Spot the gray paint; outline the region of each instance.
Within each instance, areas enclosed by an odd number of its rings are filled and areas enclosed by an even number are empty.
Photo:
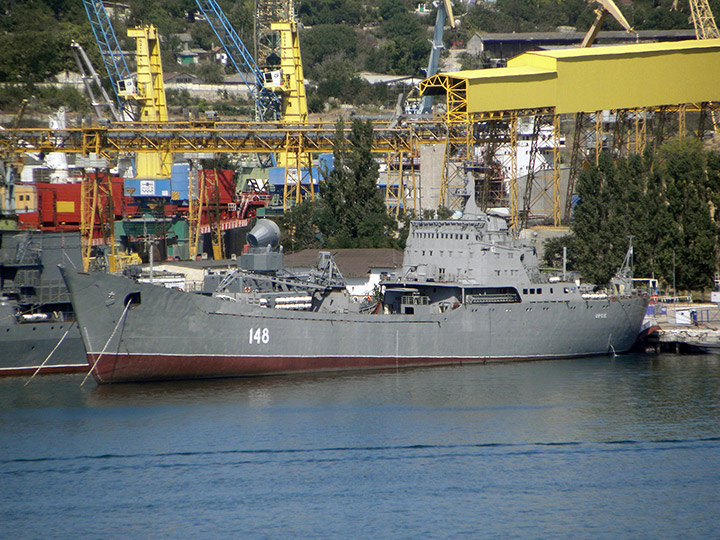
[[[384,281],[385,302],[379,314],[366,314],[335,284],[306,289],[313,296],[312,310],[292,311],[259,306],[260,297],[271,307],[280,298],[299,293],[295,290],[251,290],[249,277],[238,270],[244,287],[237,293],[229,289],[215,296],[204,296],[135,283],[117,276],[64,271],[88,353],[142,355],[145,370],[164,357],[183,356],[199,363],[212,359],[255,358],[260,364],[267,359],[361,358],[379,359],[376,367],[432,362],[443,363],[580,356],[628,351],[637,337],[647,304],[647,297],[636,293],[585,294],[575,282],[560,282],[539,271],[535,249],[511,237],[503,220],[471,209],[461,221],[415,221],[411,225],[402,272]],[[141,301],[122,313],[127,299],[131,297]],[[232,375],[250,374],[239,368]]]

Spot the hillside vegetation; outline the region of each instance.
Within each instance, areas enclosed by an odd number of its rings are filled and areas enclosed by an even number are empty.
[[[422,16],[415,13],[417,0],[306,0],[295,3],[301,24],[301,46],[306,77],[315,84],[308,97],[311,110],[320,110],[329,99],[355,104],[381,102],[387,98],[381,89],[373,89],[355,76],[360,70],[421,77],[429,54],[434,13]],[[44,81],[61,72],[77,70],[68,45],[73,39],[83,45],[100,73],[104,71],[81,0],[4,0],[0,6],[0,83],[28,85]],[[593,7],[584,0],[499,0],[468,7],[458,2],[454,7],[460,27],[445,32],[446,43],[462,44],[476,32],[506,32],[551,31],[560,26],[573,26],[582,31],[588,28],[594,17]],[[176,34],[191,34],[191,47],[209,49],[218,43],[208,23],[194,18],[198,8],[193,0],[125,0],[131,11],[128,20],[115,19],[114,28],[124,50],[133,50],[134,44],[126,35],[126,27],[147,24],[156,25],[163,37],[162,52],[165,72],[192,71],[210,83],[220,81],[224,74],[220,65],[180,66],[176,60],[182,44]],[[691,28],[688,4],[684,1],[673,11],[671,0],[637,0],[630,5],[620,4],[629,22],[638,30]],[[252,51],[254,0],[219,0],[219,4],[247,47]],[[5,88],[0,94],[0,110],[17,109],[19,94]],[[603,29],[619,29],[617,23],[608,19]],[[710,0],[715,12],[720,11],[720,0]]]

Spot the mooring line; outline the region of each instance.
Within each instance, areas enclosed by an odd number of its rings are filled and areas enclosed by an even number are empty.
[[[77,268],[74,262],[70,258],[68,254],[67,256],[67,252],[63,251],[63,253],[64,257],[68,260],[75,270],[77,270]]]
[[[43,368],[45,364],[51,357],[63,341],[69,332],[72,327],[72,323],[66,331],[52,350],[26,383],[23,386],[27,386],[31,381],[39,372]]]
[[[132,302],[128,301],[113,331],[107,341],[100,354],[88,373],[87,373],[80,386],[83,386],[88,378],[92,373],[102,357],[120,325],[125,317],[131,303]]]

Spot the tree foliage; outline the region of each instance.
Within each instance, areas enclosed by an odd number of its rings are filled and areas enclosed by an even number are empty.
[[[320,198],[316,201],[306,201],[292,209],[283,219],[283,225],[286,231],[286,245],[290,244],[292,249],[303,249],[313,247],[338,248],[390,248],[401,247],[396,235],[398,225],[386,212],[383,196],[378,187],[378,165],[371,153],[373,128],[370,121],[353,120],[349,138],[345,138],[343,120],[338,120],[334,143],[334,168],[325,172],[325,179],[320,186]]]
[[[393,219],[387,214],[383,197],[377,186],[378,174],[378,165],[371,153],[373,128],[370,121],[353,120],[349,140],[345,140],[342,119],[337,124],[334,148],[334,168],[327,175],[321,189],[325,212],[321,217],[319,226],[326,239],[328,247],[346,248],[353,247],[393,247],[395,243],[394,234],[396,225]]]
[[[417,3],[411,0],[304,0],[297,3],[301,29],[301,46],[306,77],[314,82],[318,89],[308,94],[313,111],[320,111],[331,97],[353,104],[386,103],[383,95],[356,76],[361,70],[403,75],[422,75],[430,50],[429,40],[435,17],[413,14]],[[77,0],[3,0],[0,4],[0,82],[23,83],[41,82],[63,71],[77,69],[68,47],[72,39],[82,44],[99,73],[103,74],[102,63],[81,2]],[[467,40],[476,32],[554,31],[558,26],[574,26],[581,32],[588,29],[595,16],[594,7],[584,0],[497,0],[496,4],[481,2],[467,6],[460,4],[455,6],[461,26],[445,32],[446,42]],[[198,10],[195,0],[128,0],[131,14],[127,21],[116,15],[112,22],[123,50],[134,50],[135,44],[126,35],[126,26],[153,24],[160,30],[163,64],[166,70],[186,70],[175,63],[181,43],[172,36],[182,33],[192,34],[191,47],[209,48],[219,44],[207,21],[194,17]],[[628,21],[638,30],[692,28],[688,2],[681,2],[672,10],[673,0],[636,0],[621,7]],[[253,50],[255,5],[254,0],[217,0],[229,21],[249,50]],[[602,28],[606,30],[620,30],[618,23],[608,16]],[[720,14],[720,0],[710,0],[710,8]],[[465,59],[465,67],[474,67]]]
[[[497,0],[495,6],[485,3],[478,3],[468,8],[467,12],[462,18],[462,24],[458,32],[461,39],[467,39],[477,32],[523,32],[554,31],[560,26],[574,27],[580,32],[588,31],[595,17],[595,5],[584,0]],[[636,0],[629,4],[621,4],[620,8],[630,25],[636,30],[664,30],[693,28],[690,13],[689,2],[678,2],[677,9],[673,8],[673,0]],[[620,24],[611,17],[606,17],[602,25],[602,30],[622,30]],[[714,13],[720,13],[720,0],[709,0]]]
[[[598,165],[582,172],[577,184],[579,201],[573,212],[572,237],[548,242],[546,246],[546,263],[557,265],[562,245],[568,246],[569,268],[577,270],[588,280],[597,283],[606,283],[621,264],[631,236],[634,244],[635,275],[658,278],[668,285],[674,282],[678,289],[703,289],[711,286],[714,273],[718,270],[717,256],[720,248],[720,230],[718,226],[720,197],[720,153],[705,150],[697,140],[682,139],[665,143],[653,157],[648,150],[643,156],[635,155],[614,161],[609,154],[601,154]]]

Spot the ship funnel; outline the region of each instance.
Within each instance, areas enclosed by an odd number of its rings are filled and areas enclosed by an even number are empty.
[[[276,223],[267,219],[260,219],[255,226],[247,236],[247,240],[251,247],[263,247],[270,246],[273,248],[278,245],[280,237],[280,229]]]

